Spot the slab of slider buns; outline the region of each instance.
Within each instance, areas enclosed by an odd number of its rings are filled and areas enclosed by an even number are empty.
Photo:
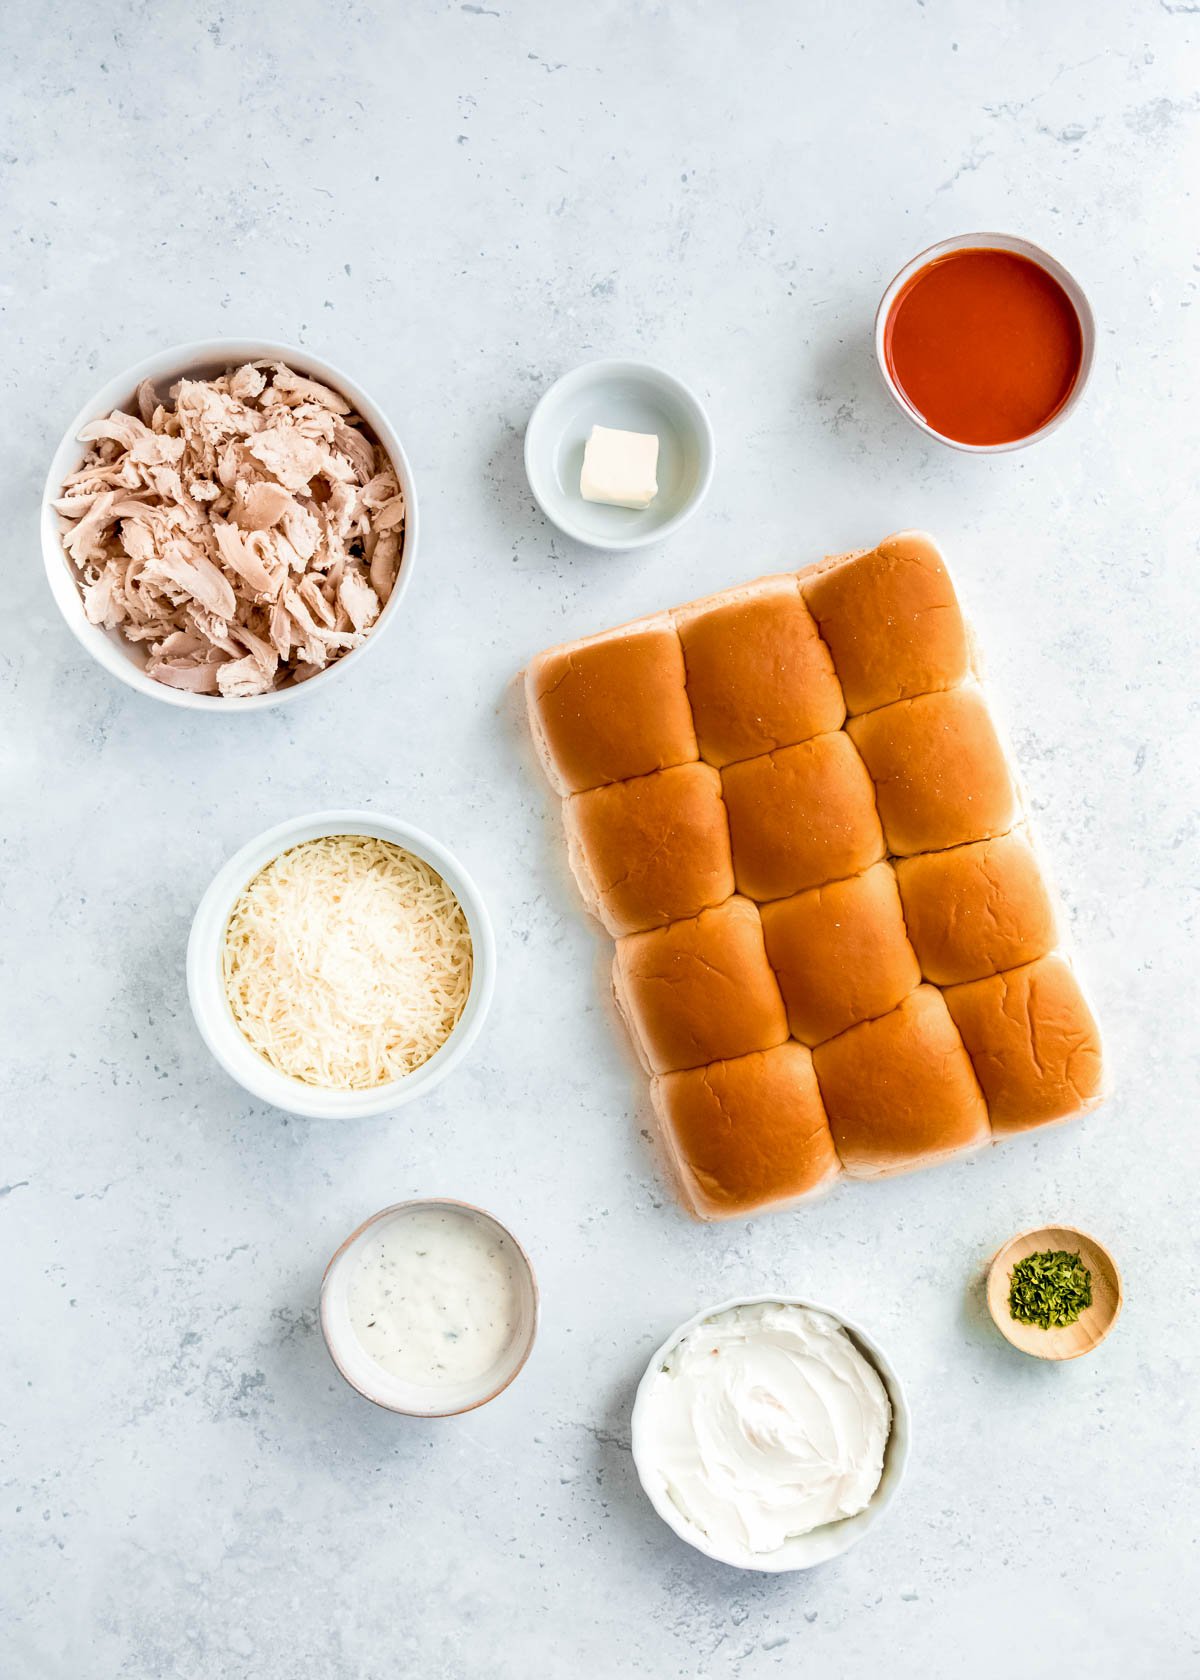
[[[644,1068],[685,1204],[701,1219],[735,1216],[796,1202],[844,1176],[870,1178],[929,1165],[1006,1135],[1081,1114],[1104,1096],[1100,1032],[1062,945],[1056,907],[1025,818],[1015,775],[978,683],[973,646],[944,559],[930,537],[902,532],[871,550],[758,581],[540,654],[526,669],[527,709],[540,758],[562,802],[570,862],[587,906],[615,938],[614,993]]]

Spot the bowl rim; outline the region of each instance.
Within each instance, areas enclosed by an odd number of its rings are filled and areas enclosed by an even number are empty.
[[[1040,1224],[1020,1230],[1001,1244],[988,1264],[984,1279],[984,1295],[993,1324],[1008,1344],[1017,1351],[1029,1357],[1053,1363],[1063,1363],[1083,1357],[1098,1348],[1109,1336],[1120,1318],[1124,1303],[1123,1277],[1110,1247],[1091,1232],[1065,1222],[1045,1221]],[[1036,1343],[1017,1339],[1011,1328],[1011,1319],[1005,1320],[993,1309],[991,1282],[1005,1266],[1009,1255],[1015,1246],[1029,1239],[1040,1239],[1052,1232],[1060,1232],[1076,1238],[1100,1253],[1111,1270],[1115,1287],[1115,1298],[1111,1317],[1095,1340],[1066,1352],[1057,1352],[1051,1343],[1040,1349]]]
[[[658,1515],[679,1538],[716,1562],[757,1573],[794,1573],[835,1559],[860,1542],[893,1505],[903,1482],[911,1452],[913,1431],[911,1412],[902,1380],[888,1355],[858,1321],[833,1308],[798,1295],[777,1291],[738,1296],[701,1310],[676,1327],[650,1359],[639,1382],[631,1414],[631,1451],[640,1484]],[[795,1542],[811,1541],[815,1535],[833,1536],[839,1528],[846,1530],[843,1544],[821,1547],[819,1556],[798,1558],[788,1552],[787,1544],[774,1553],[729,1555],[686,1518],[655,1479],[656,1471],[644,1449],[642,1430],[651,1387],[667,1356],[686,1335],[703,1323],[736,1308],[772,1304],[794,1306],[823,1314],[847,1331],[876,1370],[887,1391],[892,1408],[892,1420],[880,1482],[864,1511],[793,1538]]]
[[[434,1419],[465,1415],[487,1404],[508,1388],[524,1368],[532,1352],[540,1329],[541,1297],[536,1271],[528,1251],[508,1226],[493,1213],[480,1205],[452,1197],[425,1196],[409,1198],[383,1208],[367,1218],[343,1240],[326,1265],[322,1278],[319,1297],[319,1318],[323,1339],[331,1360],[345,1382],[360,1396],[383,1409],[399,1415],[422,1419]],[[382,1220],[414,1208],[447,1207],[463,1210],[488,1221],[505,1236],[519,1254],[529,1281],[532,1297],[532,1316],[528,1335],[519,1359],[504,1380],[486,1394],[466,1405],[447,1409],[414,1409],[396,1404],[364,1389],[351,1377],[340,1359],[330,1327],[329,1289],[333,1275],[350,1250],[367,1231]]]
[[[202,1040],[223,1071],[253,1097],[283,1111],[309,1119],[335,1120],[369,1117],[396,1109],[433,1089],[464,1059],[483,1027],[495,990],[496,943],[485,900],[472,876],[454,853],[426,831],[388,813],[337,807],[286,820],[254,836],[226,859],[201,897],[193,917],[186,952],[186,982],[192,1017]],[[473,967],[471,986],[461,1017],[437,1052],[412,1072],[388,1084],[361,1091],[336,1091],[303,1084],[273,1067],[246,1041],[230,1010],[220,973],[221,944],[232,907],[249,881],[276,856],[308,840],[339,833],[371,835],[411,851],[435,868],[454,892],[466,916],[472,943]]]
[[[876,364],[890,397],[906,418],[931,438],[965,454],[992,455],[1019,450],[1047,437],[1065,422],[1081,401],[1092,374],[1096,352],[1095,319],[1087,293],[1072,273],[1049,251],[1022,236],[993,231],[956,235],[933,243],[909,260],[885,287],[875,314],[873,337]],[[967,249],[1001,250],[1024,256],[1046,271],[1065,291],[1079,319],[1081,334],[1081,360],[1076,380],[1064,403],[1046,423],[1025,437],[994,444],[974,444],[960,441],[932,427],[909,403],[888,369],[885,347],[886,325],[899,294],[915,275],[941,257]]]
[[[704,404],[689,385],[656,363],[632,358],[600,358],[580,364],[561,375],[542,394],[528,418],[524,435],[523,460],[528,486],[540,511],[557,530],[588,548],[615,553],[631,552],[667,539],[692,517],[709,493],[715,467],[716,449],[712,424]],[[699,447],[700,470],[697,482],[688,498],[675,513],[650,529],[627,537],[601,538],[585,526],[560,515],[541,494],[536,452],[552,401],[603,377],[635,378],[668,390],[690,416]]]
[[[144,357],[108,379],[79,410],[51,453],[39,507],[39,528],[44,571],[56,607],[76,639],[93,660],[135,692],[180,709],[225,715],[253,712],[288,703],[334,677],[375,644],[398,617],[401,604],[411,585],[419,543],[419,510],[416,486],[405,448],[384,410],[350,375],[315,351],[267,338],[219,337],[179,343]],[[220,363],[230,366],[261,359],[279,360],[326,383],[346,398],[369,425],[394,466],[406,500],[404,541],[395,585],[365,641],[304,682],[260,695],[240,698],[191,694],[153,680],[123,649],[119,630],[108,631],[88,621],[72,563],[63,548],[59,521],[52,504],[61,491],[63,477],[84,451],[76,435],[85,424],[127,401],[143,378],[152,378],[160,384]]]

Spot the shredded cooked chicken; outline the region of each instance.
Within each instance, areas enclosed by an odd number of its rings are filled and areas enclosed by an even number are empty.
[[[175,688],[228,697],[247,697],[303,681],[363,642],[391,593],[401,561],[406,504],[390,460],[340,394],[278,363],[250,363],[208,381],[180,380],[164,405],[148,380],[136,392],[137,415],[117,411],[86,426],[79,435],[91,448],[54,505],[63,522],[63,546],[77,570],[88,619],[147,647],[147,674]]]

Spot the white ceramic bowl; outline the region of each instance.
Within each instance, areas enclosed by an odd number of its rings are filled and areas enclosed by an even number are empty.
[[[678,530],[700,505],[711,483],[715,457],[713,433],[706,411],[694,393],[674,376],[649,364],[626,360],[603,360],[582,365],[558,380],[542,397],[528,422],[524,447],[525,468],[532,493],[545,516],[568,536],[591,547],[626,552],[659,541]],[[659,436],[658,495],[644,511],[585,502],[579,491],[585,443],[595,424]]]
[[[176,346],[147,358],[108,381],[71,421],[51,460],[42,498],[40,525],[43,560],[52,595],[67,624],[86,651],[109,672],[142,694],[175,707],[220,713],[247,712],[285,703],[323,689],[376,646],[390,625],[395,623],[411,582],[417,550],[418,506],[411,470],[402,445],[386,416],[370,397],[340,369],[306,349],[259,339],[215,339]],[[303,683],[252,697],[236,698],[195,694],[172,688],[145,675],[146,648],[126,641],[119,628],[108,630],[88,622],[77,580],[78,573],[63,549],[59,519],[51,504],[60,494],[64,477],[81,463],[87,447],[77,440],[82,426],[121,407],[133,411],[135,390],[143,379],[152,379],[162,392],[181,377],[213,377],[229,368],[264,358],[279,360],[340,392],[366,422],[392,461],[406,500],[406,517],[400,569],[391,594],[364,643]]]
[[[448,1417],[476,1409],[491,1400],[511,1384],[528,1359],[536,1337],[539,1318],[539,1291],[530,1257],[509,1229],[491,1214],[472,1204],[444,1198],[424,1198],[392,1205],[369,1218],[347,1238],[329,1262],[323,1279],[320,1303],[320,1325],[331,1358],[344,1379],[362,1395],[381,1407],[406,1415],[425,1418]],[[380,1225],[423,1209],[446,1209],[462,1213],[493,1229],[507,1239],[518,1262],[518,1286],[521,1296],[519,1321],[515,1335],[496,1364],[472,1382],[436,1389],[410,1384],[381,1368],[365,1351],[350,1324],[348,1291],[364,1240],[377,1232]]]
[[[1019,449],[1044,438],[1060,427],[1079,404],[1093,368],[1096,345],[1095,319],[1084,290],[1066,268],[1045,250],[1022,237],[984,232],[960,235],[934,244],[914,257],[893,279],[882,296],[875,319],[874,340],[877,363],[888,392],[906,417],[931,437],[960,451],[986,455]],[[1081,359],[1078,375],[1066,402],[1044,426],[1023,438],[995,444],[969,444],[948,436],[932,428],[912,406],[888,371],[885,343],[887,322],[895,302],[910,280],[933,261],[958,251],[969,249],[1001,250],[1026,257],[1044,269],[1064,289],[1078,316],[1082,336]]]
[[[703,1310],[678,1327],[653,1356],[639,1385],[632,1413],[632,1454],[641,1484],[658,1514],[681,1539],[718,1562],[759,1572],[780,1573],[804,1569],[840,1556],[858,1542],[877,1524],[897,1494],[905,1472],[911,1441],[911,1422],[907,1401],[900,1380],[883,1351],[860,1325],[828,1307],[789,1295],[773,1293],[736,1298]],[[645,1426],[649,1390],[668,1356],[688,1333],[706,1321],[736,1308],[764,1304],[792,1305],[823,1313],[844,1328],[881,1377],[892,1406],[892,1426],[885,1452],[882,1477],[870,1504],[860,1513],[791,1538],[776,1552],[761,1555],[742,1548],[724,1550],[684,1516],[672,1499],[655,1463]]]
[[[392,1110],[431,1090],[464,1058],[483,1024],[494,990],[496,957],[492,928],[482,896],[464,866],[439,842],[418,828],[394,818],[367,811],[333,809],[281,823],[243,846],[220,870],[198,905],[189,937],[186,962],[189,999],[196,1024],[208,1048],[228,1074],[254,1096],[290,1113],[312,1118],[355,1118]],[[223,939],[231,912],[242,891],[262,868],[285,850],[317,837],[346,833],[372,836],[398,845],[427,861],[454,892],[466,915],[473,947],[473,977],[466,1006],[451,1035],[429,1060],[401,1079],[364,1091],[328,1090],[301,1082],[278,1071],[250,1045],[237,1024],[225,992],[222,970]]]

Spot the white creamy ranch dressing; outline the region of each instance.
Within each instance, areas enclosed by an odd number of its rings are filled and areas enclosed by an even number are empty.
[[[474,1218],[469,1211],[444,1207],[417,1208],[389,1220],[365,1239],[349,1285],[348,1304],[350,1324],[365,1352],[385,1370],[405,1382],[424,1387],[446,1387],[480,1378],[499,1362],[519,1328],[520,1304],[517,1265],[512,1243],[490,1223]]]
[[[680,1512],[716,1544],[740,1546],[758,1554],[776,1551],[787,1539],[865,1509],[878,1486],[891,1424],[891,1406],[880,1376],[833,1318],[805,1308],[772,1303],[733,1308],[698,1325],[675,1347],[650,1388],[645,1417],[650,1456]]]

